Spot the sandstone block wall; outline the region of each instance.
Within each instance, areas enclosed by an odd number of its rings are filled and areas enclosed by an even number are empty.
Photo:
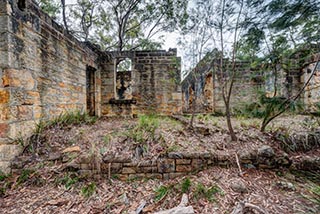
[[[314,67],[319,59],[319,54],[310,54],[306,57],[301,57],[298,51],[292,58],[284,59],[281,65],[278,66],[276,79],[272,69],[257,71],[250,69],[250,65],[245,63],[237,62],[237,66],[240,68],[237,72],[231,98],[231,107],[234,109],[241,109],[245,104],[249,104],[257,101],[259,95],[258,91],[265,91],[266,95],[270,97],[274,96],[274,90],[277,90],[277,96],[290,97],[295,97],[300,91],[309,78]],[[214,69],[210,68],[208,64],[200,64],[182,81],[183,105],[183,112],[193,112],[193,102],[196,102],[196,106],[195,111],[205,113],[220,112],[224,112],[224,104],[220,85]],[[320,65],[318,65],[316,72],[309,84],[298,100],[304,104],[305,111],[314,112],[319,110],[320,102],[320,95],[319,91],[320,83]],[[276,89],[274,86],[276,80]]]
[[[10,161],[19,151],[16,145],[12,144],[16,138],[30,135],[36,124],[40,119],[49,119],[54,117],[65,111],[82,110],[86,110],[86,70],[88,65],[98,69],[96,62],[97,54],[87,47],[65,32],[64,29],[55,22],[46,14],[42,12],[32,0],[21,1],[25,4],[18,4],[18,0],[0,0],[0,7],[0,115],[0,169],[7,171],[7,167]],[[99,93],[98,81],[94,81],[97,83],[96,88],[96,93]],[[99,79],[99,69],[96,73],[96,78]]]
[[[209,113],[218,112],[224,112],[224,104],[220,82],[218,77],[219,73],[213,68],[210,68],[208,64],[204,64],[200,63],[182,82],[183,104],[183,112],[191,113],[195,107],[195,112]],[[240,69],[236,71],[235,81],[233,87],[231,99],[231,107],[235,109],[243,107],[247,103],[256,101],[258,93],[264,82],[262,80],[260,72],[252,70],[250,70],[247,63],[238,62],[237,65]]]
[[[305,91],[302,96],[302,100],[305,105],[306,103],[306,110],[310,112],[316,112],[320,110],[320,62],[316,68],[317,61],[320,60],[320,54],[317,54],[310,58],[309,62],[305,64],[301,78],[301,82],[305,83],[309,78],[312,73],[312,72],[315,68],[315,72],[314,75],[311,80],[309,85],[306,87]]]
[[[102,115],[112,116],[117,115],[127,115],[129,116],[146,113],[174,114],[181,113],[182,105],[182,98],[180,82],[180,59],[177,55],[176,49],[171,49],[167,51],[160,50],[156,51],[144,51],[122,52],[112,52],[106,53],[105,61],[102,65],[101,75],[102,83],[101,87],[102,93],[101,101],[102,103]],[[117,71],[117,60],[127,58],[131,59],[132,64],[130,88],[131,95],[121,99],[117,96]]]

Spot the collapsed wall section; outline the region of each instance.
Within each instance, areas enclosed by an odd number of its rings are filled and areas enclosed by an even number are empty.
[[[101,73],[102,85],[101,84],[102,95],[101,99],[102,105],[102,115],[111,116],[119,115],[124,116],[133,116],[139,114],[157,113],[162,114],[176,114],[181,113],[182,103],[182,99],[180,81],[180,59],[177,55],[176,49],[171,49],[168,51],[159,50],[155,51],[143,51],[121,52],[112,52],[106,53],[105,61],[102,65]],[[126,59],[131,60],[130,70],[120,71],[118,68],[122,60]]]
[[[306,83],[312,74],[313,76],[309,83],[306,87],[304,92],[302,95],[302,100],[306,107],[307,111],[312,113],[317,112],[317,114],[320,110],[320,61],[320,54],[318,53],[309,58],[308,62],[306,62],[302,71],[301,80],[301,82]]]
[[[12,0],[0,0],[0,79],[0,124],[0,170],[8,171],[9,162],[19,151],[18,146],[13,144],[15,139],[27,136],[31,134],[37,122],[41,119],[49,119],[58,116],[63,112],[79,110],[82,111],[87,109],[87,88],[88,82],[86,74],[88,69],[95,70],[94,77],[97,81],[93,81],[95,85],[93,91],[96,98],[94,102],[99,102],[99,71],[96,63],[97,55],[89,48],[71,36],[60,26],[46,14],[41,11],[35,2],[28,0],[22,1]],[[99,115],[99,104],[95,104],[95,112]]]
[[[204,62],[200,62],[197,67],[190,72],[182,82],[183,104],[183,112],[188,113],[196,112],[197,113],[224,113],[225,105],[223,99],[222,90],[221,86],[224,80],[228,79],[231,75],[230,70],[226,69],[224,70],[223,75],[216,66]],[[248,63],[244,62],[237,62],[235,75],[231,97],[230,105],[233,110],[239,109],[248,103],[255,101],[258,95],[258,92],[264,84],[261,72],[255,70],[251,70]]]

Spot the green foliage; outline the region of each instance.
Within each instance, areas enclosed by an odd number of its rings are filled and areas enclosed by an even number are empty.
[[[71,125],[90,124],[92,124],[96,122],[97,118],[95,117],[90,116],[86,113],[82,113],[81,111],[75,111],[71,112],[66,112],[61,114],[57,117],[56,117],[51,120],[47,121],[41,121],[36,125],[35,134],[41,134],[44,130],[48,128],[57,126],[59,127],[63,127]]]
[[[320,205],[320,186],[318,185],[316,185],[312,187],[310,191],[315,195],[315,196],[312,201],[316,202],[318,205],[319,207]]]
[[[59,184],[64,185],[65,189],[67,190],[71,189],[71,187],[79,181],[79,178],[77,176],[70,174],[66,174],[64,177],[60,178],[57,179],[56,183]]]
[[[0,172],[0,198],[4,196],[5,196],[5,194],[7,190],[7,189],[11,188],[11,187],[13,183],[12,181],[9,181],[9,179],[11,176],[12,175],[7,175],[1,171]]]
[[[134,142],[143,143],[147,142],[148,141],[152,141],[156,140],[156,131],[160,124],[160,121],[158,116],[151,114],[153,115],[139,115],[138,124],[137,126],[129,130],[127,134],[126,132],[127,137],[130,137]]]
[[[7,175],[0,170],[0,181],[3,181],[9,176]]]
[[[17,184],[19,185],[25,183],[30,178],[31,174],[35,173],[34,172],[33,170],[28,169],[24,169],[21,173],[17,180]]]
[[[88,198],[90,197],[96,192],[96,188],[97,188],[95,183],[91,182],[93,183],[91,183],[85,186],[81,189],[81,192],[82,196],[86,197],[84,198]]]
[[[186,178],[182,181],[181,188],[182,193],[185,193],[189,191],[191,186],[191,180],[188,178]]]
[[[165,186],[161,186],[155,190],[155,200],[156,202],[160,201],[164,198],[165,198],[169,191],[169,188]]]
[[[42,10],[48,14],[48,15],[54,19],[56,19],[58,14],[60,13],[60,6],[61,8],[60,4],[54,1],[50,0],[37,0],[37,2]]]
[[[60,114],[59,116],[46,123],[47,126],[62,126],[73,125],[88,124],[92,124],[96,122],[97,118],[95,117],[90,116],[86,113],[84,113],[80,111],[75,111],[71,112],[68,112]]]
[[[203,185],[202,183],[198,183],[195,190],[194,194],[195,198],[206,198],[208,201],[213,202],[215,201],[215,195],[218,193],[222,194],[222,192],[220,188],[216,185],[214,185],[208,188]]]

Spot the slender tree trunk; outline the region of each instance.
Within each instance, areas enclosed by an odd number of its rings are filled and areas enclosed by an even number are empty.
[[[65,8],[66,10],[65,1],[66,0],[61,0],[62,8],[63,21],[65,29],[66,29],[67,33],[69,33],[69,31],[66,17],[66,13]]]
[[[237,141],[237,138],[232,125],[231,118],[230,105],[228,101],[226,104],[225,102],[226,110],[226,114],[227,124],[230,136],[231,136],[231,140],[233,141]]]

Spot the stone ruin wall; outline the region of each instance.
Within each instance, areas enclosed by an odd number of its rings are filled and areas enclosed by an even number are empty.
[[[219,82],[216,76],[214,76],[212,70],[208,71],[208,69],[201,69],[196,82],[194,78],[194,75],[190,73],[182,82],[183,104],[183,112],[192,113],[192,104],[195,99],[196,101],[196,112],[203,113],[211,113],[224,112],[224,104],[221,91],[219,86]],[[272,71],[264,71],[264,73],[247,69],[245,65],[244,67],[236,77],[231,98],[231,106],[235,109],[243,107],[246,104],[257,101],[259,90],[266,90],[266,96],[273,96],[274,92],[274,88],[273,85],[275,80],[266,75],[272,76]],[[296,57],[291,59],[287,59],[284,63],[285,67],[289,67],[290,71],[283,68],[278,67],[277,88],[277,92],[279,96],[288,97],[292,97],[298,94],[300,90],[309,77],[319,58],[319,54],[314,54],[312,56],[302,59]],[[304,110],[307,112],[314,112],[319,111],[320,97],[320,65],[317,66],[316,73],[310,82],[305,91],[298,100],[304,105]],[[195,94],[197,94],[197,98],[195,98]]]
[[[34,129],[37,122],[41,119],[49,119],[58,116],[63,112],[78,110],[82,111],[86,109],[86,70],[88,65],[97,68],[95,60],[97,56],[94,52],[69,35],[46,14],[39,10],[33,1],[25,1],[25,7],[18,7],[18,1],[0,0],[0,7],[0,97],[0,169],[6,170],[10,164],[10,160],[20,152],[20,146],[13,144],[13,141],[18,138],[30,135]]]
[[[182,83],[183,103],[183,112],[190,113],[193,111],[193,102],[196,102],[195,107],[195,112],[202,113],[224,113],[224,103],[221,88],[218,79],[217,74],[214,73],[212,69],[208,69],[208,66],[198,69],[197,80],[196,82],[194,74],[190,73]],[[231,99],[231,106],[235,109],[240,108],[247,103],[255,101],[257,98],[257,92],[262,88],[261,75],[257,71],[253,71],[246,68],[247,67],[245,63],[238,63],[238,66],[242,67],[240,71],[235,78]]]
[[[42,12],[33,0],[0,0],[0,119],[0,171],[9,172],[10,168],[10,161],[21,152],[21,146],[14,142],[19,138],[30,136],[38,122],[42,119],[47,120],[58,116],[64,112],[80,110],[98,116],[107,116],[124,115],[131,116],[141,113],[157,112],[165,114],[180,113],[181,109],[180,66],[180,58],[176,57],[176,50],[164,51],[155,51],[112,53],[103,52],[93,45],[82,43],[69,34],[59,25],[46,14]],[[133,69],[131,73],[132,83],[132,99],[123,101],[115,99],[116,84],[114,59],[125,56],[131,58],[133,65]]]
[[[308,79],[312,73],[313,69],[315,69],[315,73],[309,84],[306,88],[304,94],[303,92],[302,99],[301,99],[306,106],[306,110],[309,112],[315,112],[320,111],[320,63],[317,64],[319,65],[315,68],[317,62],[320,58],[320,54],[316,54],[308,60],[309,62],[305,64],[301,77],[301,82],[305,83]]]
[[[175,48],[168,51],[161,50],[155,51],[143,51],[123,52],[119,53],[115,52],[111,52],[105,57],[110,59],[106,60],[102,65],[102,69],[101,73],[102,83],[101,87],[102,93],[101,103],[102,115],[115,116],[119,115],[134,116],[138,114],[150,113],[171,114],[180,114],[182,107],[182,98],[180,82],[180,58],[176,56],[177,52]],[[132,65],[132,69],[130,73],[131,79],[130,83],[126,83],[126,85],[130,85],[130,89],[123,99],[120,99],[117,95],[117,88],[118,88],[116,66],[117,59],[123,59],[125,58],[131,59]]]

